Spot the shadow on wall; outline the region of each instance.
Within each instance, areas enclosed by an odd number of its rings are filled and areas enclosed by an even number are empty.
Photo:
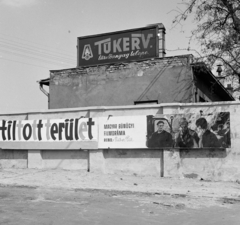
[[[26,150],[0,150],[0,159],[27,159],[28,157],[28,151]]]
[[[60,160],[73,159],[77,160],[78,159],[88,159],[88,151],[78,150],[67,151],[55,150],[50,150],[44,151],[45,150],[41,151],[42,159],[45,160],[51,160],[56,159]]]
[[[103,151],[103,155],[105,159],[112,158],[161,158],[161,150],[142,149],[141,150],[139,149],[104,149]]]
[[[181,149],[180,152],[180,158],[225,158],[227,155],[226,149],[207,149],[191,150]]]
[[[173,102],[191,102],[193,96],[193,92],[192,91],[193,85],[192,72],[190,67],[176,67],[171,69],[174,71],[172,72],[173,76],[172,79],[176,80],[175,88],[171,94],[173,97]]]
[[[153,149],[140,149],[142,150],[134,149],[104,149],[103,151],[103,155],[105,159],[110,158],[161,158],[161,150]],[[200,150],[194,149],[195,150],[189,149],[190,150],[184,149],[179,149],[180,154],[180,158],[226,158],[227,154],[226,149],[198,149]]]

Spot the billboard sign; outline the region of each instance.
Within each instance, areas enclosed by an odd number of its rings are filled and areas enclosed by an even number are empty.
[[[103,64],[124,62],[128,61],[141,60],[158,57],[159,53],[158,44],[158,28],[155,24],[154,26],[152,26],[130,30],[102,34],[82,37],[78,37],[78,66],[87,66]]]
[[[0,121],[0,130],[2,131],[0,137],[0,141],[38,141],[77,141],[96,140],[98,139],[97,134],[98,134],[97,129],[98,128],[97,124],[96,119],[90,118],[74,118],[69,119],[63,119],[31,120],[10,120],[8,121],[4,120]]]
[[[133,149],[131,148],[167,149],[178,148],[182,149],[223,148],[227,148],[231,147],[230,122],[230,112],[215,112],[213,113],[209,113],[205,115],[195,114],[169,114],[141,116],[129,116],[102,118],[99,119],[99,135],[98,148],[102,149],[109,148],[123,149],[124,148]]]
[[[181,148],[185,149],[204,148],[227,148],[231,147],[230,122],[230,112],[215,112],[203,115],[197,114],[175,114],[171,115],[166,114],[153,116],[153,115],[147,116],[147,148]]]
[[[80,118],[23,120],[0,120],[0,148],[5,149],[93,149],[170,149],[175,148],[190,149],[213,148],[231,148],[230,116],[230,112],[214,112],[206,114],[167,114],[147,115],[125,116],[113,116],[94,118]]]
[[[13,148],[15,147],[24,149],[28,148],[35,149],[46,149],[51,148],[58,149],[67,149],[72,148],[76,149],[85,148],[93,149],[97,148],[98,138],[98,118],[68,118],[64,119],[48,119],[44,120],[40,119],[32,120],[0,120],[0,147],[5,148]]]

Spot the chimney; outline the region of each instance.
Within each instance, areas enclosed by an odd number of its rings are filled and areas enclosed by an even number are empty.
[[[166,30],[163,24],[161,23],[158,23],[154,24],[150,24],[146,26],[151,26],[156,25],[158,29],[157,35],[158,37],[158,48],[159,50],[158,49],[159,54],[158,57],[161,58],[165,57],[166,54],[165,49],[165,36],[166,32],[165,32]]]
[[[216,66],[218,67],[216,71],[217,72],[219,77],[221,77],[222,69],[222,65],[220,64]]]
[[[159,57],[165,57],[166,54],[165,49],[165,34],[166,34],[164,25],[161,23],[159,24],[158,25],[158,30],[159,34],[158,32],[159,42]]]

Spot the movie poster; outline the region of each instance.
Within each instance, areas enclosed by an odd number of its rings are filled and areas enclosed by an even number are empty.
[[[147,147],[150,148],[227,148],[231,147],[230,126],[230,112],[215,112],[217,113],[201,114],[186,114],[164,115],[159,115],[155,116],[151,115],[147,116]]]

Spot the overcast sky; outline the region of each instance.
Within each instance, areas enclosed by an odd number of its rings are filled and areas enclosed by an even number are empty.
[[[76,48],[77,42],[77,37],[89,35],[143,27],[148,24],[163,23],[166,29],[166,42],[167,56],[195,53],[190,51],[182,51],[178,49],[187,49],[191,29],[195,26],[191,19],[182,26],[172,27],[172,22],[177,13],[178,8],[184,8],[180,0],[73,0],[0,0],[0,106],[1,104],[0,113],[10,112],[11,113],[43,110],[47,110],[47,98],[40,90],[37,81],[49,77],[49,70],[72,68],[76,67],[77,52]],[[197,48],[196,45],[191,44],[191,48]]]

